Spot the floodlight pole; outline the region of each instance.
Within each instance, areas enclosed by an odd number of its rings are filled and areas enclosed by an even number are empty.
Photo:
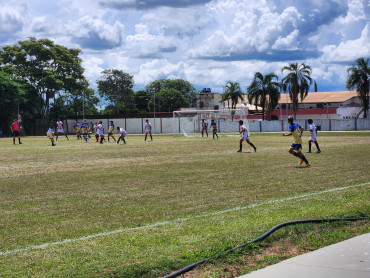
[[[85,113],[84,109],[85,99],[85,92],[83,92],[83,119],[85,119]]]

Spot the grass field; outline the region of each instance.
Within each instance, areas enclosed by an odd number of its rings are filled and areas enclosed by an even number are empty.
[[[292,138],[277,133],[267,134],[252,134],[251,140],[259,148],[255,154],[249,145],[244,144],[243,153],[236,153],[239,141],[237,136],[220,136],[219,140],[197,137],[154,136],[154,142],[143,142],[143,136],[127,136],[127,145],[89,143],[85,144],[73,137],[69,141],[60,136],[56,147],[51,147],[47,137],[23,137],[23,145],[12,145],[12,138],[0,138],[0,277],[160,277],[187,265],[257,237],[275,225],[286,221],[315,218],[370,216],[370,132],[320,133],[319,139],[322,154],[306,154],[312,168],[298,168],[299,160],[288,153]],[[360,226],[362,232],[370,232],[369,221]],[[304,137],[304,152],[307,148],[308,133]],[[216,272],[209,277],[220,276]],[[245,272],[252,270],[245,267]]]

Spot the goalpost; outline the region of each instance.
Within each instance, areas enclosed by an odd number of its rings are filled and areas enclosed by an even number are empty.
[[[218,132],[238,132],[238,121],[242,119],[249,130],[248,121],[245,119],[248,112],[246,109],[227,109],[213,110],[200,110],[192,109],[177,111],[173,111],[173,135],[181,134],[187,137],[200,137],[202,130],[202,120],[204,119],[207,124],[208,122],[208,129],[210,128],[211,120],[213,120],[217,123]]]

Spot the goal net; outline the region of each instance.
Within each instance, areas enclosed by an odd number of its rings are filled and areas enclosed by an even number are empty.
[[[208,132],[212,133],[211,122],[213,119],[217,126],[218,132],[230,132],[234,133],[238,131],[239,127],[238,120],[243,119],[244,123],[249,130],[248,121],[244,120],[244,119],[248,112],[243,109],[227,109],[214,110],[189,110],[173,111],[173,135],[182,135],[186,137],[202,137],[203,121],[207,127]]]

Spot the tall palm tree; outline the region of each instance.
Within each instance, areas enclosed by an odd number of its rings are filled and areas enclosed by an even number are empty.
[[[354,65],[347,70],[349,75],[347,81],[347,88],[350,90],[356,89],[360,97],[361,101],[363,105],[364,113],[364,118],[367,118],[367,114],[369,107],[369,86],[370,72],[369,59],[361,58],[356,60],[356,65]]]
[[[284,91],[289,93],[290,98],[292,102],[294,115],[294,120],[296,117],[296,113],[298,109],[298,97],[300,95],[301,101],[307,96],[309,88],[312,83],[312,79],[310,75],[312,71],[311,67],[303,63],[301,64],[296,63],[292,63],[288,66],[284,66],[281,70],[281,72],[288,71],[288,73],[282,80],[282,87]]]
[[[230,100],[231,102],[231,108],[234,109],[235,109],[238,102],[239,102],[239,98],[241,100],[243,100],[243,95],[244,95],[242,91],[239,83],[237,82],[228,81],[225,86],[225,91],[223,95],[223,101],[228,101],[228,105]]]
[[[249,102],[252,103],[254,101],[255,104],[262,107],[262,115],[263,121],[265,118],[265,111],[267,108],[267,113],[270,114],[274,109],[278,103],[280,96],[280,84],[278,81],[278,76],[272,73],[268,74],[264,76],[260,72],[256,72],[253,80],[251,84],[247,89],[248,97]],[[276,81],[272,80],[276,79]]]

